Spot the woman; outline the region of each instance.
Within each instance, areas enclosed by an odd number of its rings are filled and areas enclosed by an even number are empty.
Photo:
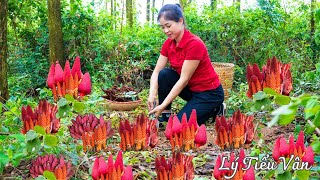
[[[196,109],[198,123],[201,124],[205,123],[210,117],[215,116],[215,109],[222,105],[224,98],[223,88],[220,83],[218,76],[214,70],[205,45],[203,41],[198,37],[194,35],[185,28],[185,20],[180,5],[172,4],[168,4],[162,7],[158,15],[158,21],[162,29],[168,38],[164,43],[160,52],[160,57],[158,58],[156,66],[151,77],[150,85],[150,89],[148,101],[149,114],[153,114],[158,118],[162,113],[162,117],[158,121],[167,121],[169,116],[171,115],[171,102],[178,96],[179,96],[188,102],[180,111],[177,115],[180,120],[184,112],[189,119],[192,109]],[[159,105],[155,107],[157,93],[159,100]],[[168,61],[171,68],[165,68]]]

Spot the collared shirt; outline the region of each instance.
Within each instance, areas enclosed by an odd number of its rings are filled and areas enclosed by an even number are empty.
[[[176,45],[176,41],[168,38],[164,43],[160,52],[162,55],[168,58],[171,67],[175,70],[181,75],[182,66],[185,60],[201,60],[197,68],[188,83],[188,86],[192,92],[202,92],[207,90],[216,89],[220,84],[219,78],[212,65],[208,53],[207,49],[203,41],[197,36],[185,29],[183,36],[180,41],[177,47]]]

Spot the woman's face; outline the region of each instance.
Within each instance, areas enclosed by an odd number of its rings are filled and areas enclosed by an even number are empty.
[[[170,20],[165,20],[164,16],[163,16],[159,19],[160,25],[160,26],[165,34],[166,34],[169,39],[176,40],[181,40],[178,38],[182,38],[180,36],[184,29],[183,20],[184,19],[180,18],[179,22],[177,22]]]

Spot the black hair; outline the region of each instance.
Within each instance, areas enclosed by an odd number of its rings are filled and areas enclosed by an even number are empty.
[[[177,22],[179,22],[180,18],[184,19],[183,20],[183,24],[185,24],[185,18],[184,18],[182,10],[180,5],[178,4],[166,4],[160,9],[157,20],[159,21],[163,15],[165,20],[169,20]]]

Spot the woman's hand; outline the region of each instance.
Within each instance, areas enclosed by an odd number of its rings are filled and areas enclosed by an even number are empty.
[[[149,96],[148,101],[147,99],[148,107],[149,112],[150,111],[154,109],[156,104],[156,97],[154,96]]]
[[[152,110],[149,112],[149,115],[154,114],[156,118],[160,116],[162,112],[165,108],[162,104],[158,106],[157,106]]]

